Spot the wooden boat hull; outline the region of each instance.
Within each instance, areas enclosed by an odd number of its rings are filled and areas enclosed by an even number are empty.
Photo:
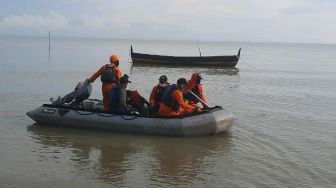
[[[238,55],[224,56],[198,56],[200,57],[192,56],[175,56],[153,55],[149,54],[137,53],[133,52],[133,48],[131,46],[131,56],[133,65],[142,65],[165,66],[185,66],[212,67],[235,67],[238,62],[240,57],[240,53],[241,49],[240,48],[237,54]]]

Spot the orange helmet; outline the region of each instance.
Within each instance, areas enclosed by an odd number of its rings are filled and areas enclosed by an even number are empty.
[[[110,62],[113,63],[117,63],[115,62],[119,61],[119,59],[120,59],[118,55],[113,54],[113,55],[110,56]]]

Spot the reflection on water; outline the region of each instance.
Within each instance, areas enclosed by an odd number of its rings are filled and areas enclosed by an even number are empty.
[[[100,152],[100,155],[98,159],[99,163],[98,166],[97,171],[99,178],[100,179],[106,182],[110,183],[114,183],[120,184],[125,177],[124,177],[126,172],[128,168],[127,164],[124,164],[124,161],[128,161],[127,156],[135,152],[135,149],[131,146],[131,142],[129,140],[125,140],[120,144],[122,145],[114,145],[109,143],[101,144],[99,148]]]
[[[82,170],[90,170],[94,169],[94,176],[99,176],[96,178],[108,183],[119,184],[123,181],[127,167],[123,165],[123,161],[127,160],[127,156],[135,152],[135,150],[131,145],[129,137],[117,135],[118,134],[107,134],[104,132],[100,132],[65,128],[59,128],[34,124],[27,128],[33,138],[39,143],[49,147],[59,147],[66,148],[71,150],[71,159],[74,163],[74,167],[78,168],[78,174]],[[47,156],[39,156],[42,157],[49,157]]]
[[[152,181],[157,185],[185,185],[197,179],[202,179],[202,171],[205,167],[202,161],[216,153],[230,153],[231,137],[229,133],[220,134],[213,137],[189,138],[179,138],[148,136],[131,135],[127,134],[116,134],[109,132],[92,131],[44,126],[34,124],[28,127],[28,131],[33,139],[38,143],[43,145],[46,149],[51,146],[52,149],[58,147],[71,151],[71,160],[74,168],[81,174],[83,170],[89,172],[91,176],[102,182],[119,186],[129,181],[127,176],[128,172],[135,168],[143,168],[137,176],[144,176],[143,172],[147,172],[150,177],[147,181]],[[49,156],[40,155],[41,160]]]
[[[199,72],[203,72],[208,75],[239,75],[239,69],[237,68],[230,68],[222,69],[212,68],[208,68],[202,71]]]
[[[199,72],[204,73],[208,75],[238,75],[239,73],[239,68],[231,68],[211,67],[193,67],[173,66],[163,66],[165,67],[154,65],[142,66],[136,65],[138,66],[133,66],[132,63],[129,67],[130,74],[137,73],[135,72],[142,71],[146,71],[154,73],[161,70],[172,72],[178,71],[179,72]]]
[[[183,185],[192,183],[196,179],[202,180],[202,176],[201,174],[206,165],[202,162],[206,159],[205,158],[219,152],[229,153],[230,149],[231,142],[230,141],[230,133],[224,133],[213,137],[191,138],[187,139],[179,138],[173,140],[174,144],[170,141],[161,139],[156,140],[152,142],[151,147],[154,152],[153,155],[156,161],[152,167],[154,169],[152,173],[152,177],[154,181],[161,182],[174,185]],[[171,146],[175,146],[172,148]]]

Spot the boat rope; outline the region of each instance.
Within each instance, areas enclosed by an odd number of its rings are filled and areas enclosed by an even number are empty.
[[[110,114],[108,115],[100,113],[98,113],[96,114],[102,117],[112,117],[117,115],[115,114]]]
[[[80,115],[90,115],[95,113],[96,112],[83,113],[76,110],[73,110]]]
[[[82,110],[72,110],[75,112],[80,115],[85,115],[83,116],[89,115],[96,114],[102,117],[110,117],[117,116],[119,115],[122,119],[127,120],[133,120],[139,117],[141,117],[143,116],[133,115],[132,116],[128,118],[129,115],[112,114],[107,113],[95,112],[90,112],[86,113],[80,112]],[[211,110],[219,107],[217,106],[213,107],[212,107],[204,111],[206,113]],[[182,117],[179,118],[181,118],[188,117],[186,116]]]
[[[139,116],[134,116],[130,118],[126,118],[124,115],[120,115],[122,119],[127,120],[132,120],[137,118]]]
[[[102,117],[110,117],[117,116],[117,114],[109,114],[109,115],[101,113],[91,112],[87,113],[83,113],[77,110],[74,110],[77,114],[86,116],[87,115],[97,114],[98,115]],[[132,120],[138,118],[138,116],[134,116],[130,118],[128,118],[124,115],[119,115],[122,119],[127,120]]]

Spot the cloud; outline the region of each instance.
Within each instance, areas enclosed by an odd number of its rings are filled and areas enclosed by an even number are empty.
[[[28,28],[33,29],[37,28],[52,29],[62,29],[69,28],[69,23],[67,19],[63,16],[54,12],[51,12],[45,16],[37,14],[32,14],[26,13],[19,15],[10,15],[0,20],[0,27],[11,28]]]
[[[80,16],[80,21],[83,25],[84,27],[94,29],[104,29],[106,28],[108,24],[104,18],[102,17],[94,17],[83,14],[81,15]]]
[[[0,13],[0,33],[37,33],[43,29],[51,30],[55,35],[64,36],[80,35],[84,37],[88,36],[103,37],[175,39],[221,40],[256,41],[305,41],[336,42],[334,35],[336,28],[333,24],[336,20],[334,16],[336,1],[328,0],[244,0],[208,0],[204,1],[194,0],[124,0],[120,1],[102,0],[97,1],[87,0],[63,0],[53,1],[33,0],[37,3],[26,4],[23,9],[14,5],[22,2],[18,0],[12,0]],[[18,15],[14,12],[23,12]]]

